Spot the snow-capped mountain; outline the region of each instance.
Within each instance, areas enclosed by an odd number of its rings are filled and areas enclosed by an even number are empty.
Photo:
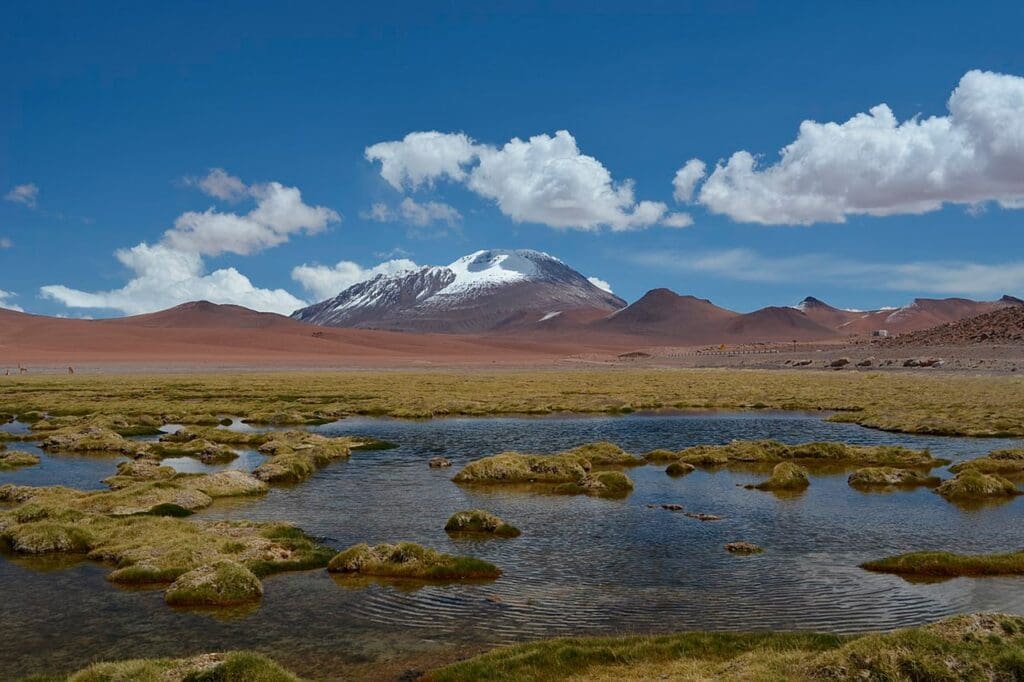
[[[535,323],[561,312],[583,310],[612,312],[626,306],[625,301],[597,287],[581,274],[547,253],[529,250],[484,250],[467,255],[446,266],[436,266],[395,274],[383,274],[349,287],[333,298],[297,311],[291,317],[307,322],[326,326],[370,328],[409,331],[459,333],[480,332]]]

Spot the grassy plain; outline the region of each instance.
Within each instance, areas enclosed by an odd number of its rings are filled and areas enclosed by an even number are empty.
[[[268,414],[285,414],[313,421],[352,415],[383,415],[418,418],[451,415],[542,414],[562,412],[609,413],[666,409],[776,409],[837,411],[832,419],[893,431],[967,436],[1024,436],[1024,377],[933,374],[811,372],[710,369],[577,369],[517,371],[427,371],[241,374],[20,376],[3,378],[0,393],[0,413],[67,415],[113,414],[193,423],[216,422],[217,415],[232,415],[261,420]]]

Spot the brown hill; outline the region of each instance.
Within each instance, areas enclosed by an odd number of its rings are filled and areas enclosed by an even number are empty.
[[[803,341],[828,339],[837,336],[835,331],[815,321],[802,311],[789,307],[767,307],[750,313],[739,316],[726,324],[724,331],[738,342],[775,341],[787,341],[792,340]]]
[[[705,343],[715,340],[727,322],[739,316],[739,314],[717,306],[705,299],[680,295],[668,289],[660,288],[649,291],[634,303],[589,325],[592,331],[617,335],[640,336],[658,340],[680,343]]]
[[[795,307],[802,312],[811,320],[827,328],[835,330],[862,317],[864,313],[859,311],[846,310],[834,307],[812,296],[808,296]]]
[[[995,301],[977,301],[961,298],[932,299],[924,298],[916,298],[908,305],[897,309],[873,311],[864,314],[852,321],[838,326],[838,331],[844,334],[868,334],[875,330],[884,329],[894,335],[927,329],[941,324],[958,321],[1010,306],[1018,306],[1024,304],[1020,300],[1010,296],[1005,296]]]
[[[551,360],[576,352],[572,348],[552,342],[521,343],[514,338],[489,338],[317,327],[270,313],[260,313],[244,308],[197,301],[153,314],[106,320],[66,319],[0,310],[0,368],[27,365],[71,366],[91,364],[119,364],[159,368],[164,366],[245,365],[330,366],[511,363]]]
[[[901,335],[884,341],[885,345],[899,347],[922,346],[942,346],[984,344],[1024,344],[1024,305],[1009,305],[997,310],[952,323],[947,323],[928,329]]]

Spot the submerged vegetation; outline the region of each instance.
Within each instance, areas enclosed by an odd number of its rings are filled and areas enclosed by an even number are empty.
[[[389,578],[448,581],[472,579],[490,579],[499,577],[502,573],[497,567],[485,561],[472,557],[449,555],[409,542],[394,544],[383,544],[372,546],[365,544],[354,545],[333,557],[328,566],[328,572]]]
[[[516,537],[520,535],[521,531],[494,514],[484,510],[469,510],[457,512],[450,517],[445,526],[445,531],[452,534],[490,535],[500,537]]]
[[[860,567],[871,571],[918,577],[949,577],[1011,575],[1024,575],[1024,551],[999,554],[966,555],[934,551],[923,551],[898,555],[864,563]]]
[[[1024,654],[1024,617],[995,614],[954,616],[929,626],[854,637],[800,633],[689,633],[674,635],[555,639],[503,648],[428,673],[431,682],[551,680],[604,680],[611,681],[653,679],[708,680],[871,680],[953,682],[963,680],[1019,680]]]
[[[562,412],[618,413],[647,409],[768,409],[837,411],[830,419],[893,431],[947,435],[1024,437],[1024,378],[1018,376],[990,377],[864,373],[659,368],[512,372],[361,372],[269,374],[113,375],[28,375],[4,378],[0,412],[49,421],[67,416],[123,415],[130,425],[145,428],[144,418],[160,423],[219,423],[215,415],[231,414],[258,420],[272,414],[296,413],[309,423],[355,415],[384,415],[419,418],[449,415],[534,414]]]

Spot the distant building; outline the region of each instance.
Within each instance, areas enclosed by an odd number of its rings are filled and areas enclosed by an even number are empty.
[[[889,337],[889,332],[885,329],[879,329],[872,332],[872,337]]]

